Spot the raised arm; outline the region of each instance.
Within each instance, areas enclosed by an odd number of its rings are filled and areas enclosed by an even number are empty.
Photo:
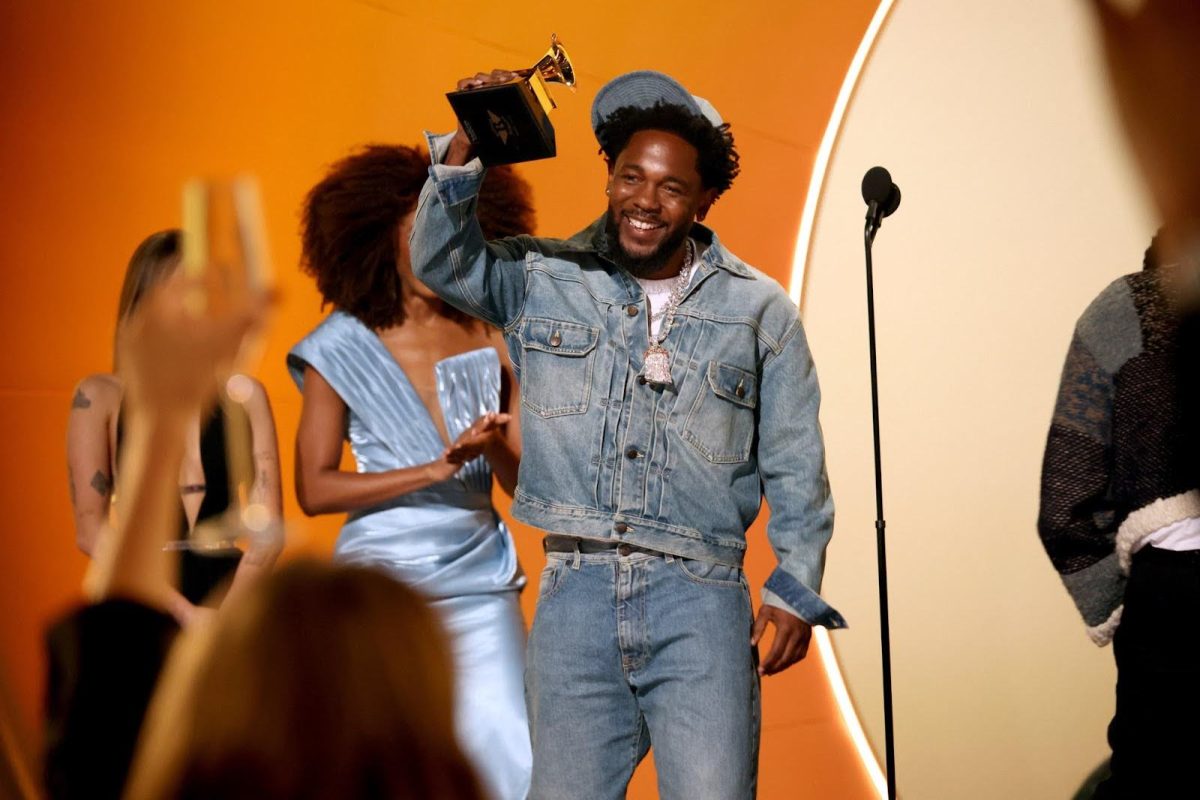
[[[486,243],[476,217],[477,196],[484,177],[483,165],[472,155],[469,140],[460,127],[456,134],[427,138],[432,162],[430,176],[421,193],[409,243],[412,267],[417,277],[446,301],[464,312],[504,329],[519,317],[524,302],[525,286],[525,254],[530,240],[522,237]],[[461,80],[458,88],[465,89],[509,79],[513,73],[497,71]]]
[[[122,485],[115,530],[100,541],[85,580],[85,589],[92,598],[125,597],[159,608],[169,607],[175,581],[174,559],[162,549],[168,540],[177,536],[181,509],[178,491],[178,476],[184,448],[186,424],[216,392],[218,375],[227,375],[246,332],[260,319],[266,301],[260,297],[237,298],[220,316],[192,317],[184,304],[190,285],[178,275],[154,290],[121,332],[122,365],[126,375],[126,445],[120,466]]]
[[[263,311],[262,298],[233,298],[219,315],[197,317],[187,313],[184,300],[197,290],[177,276],[152,289],[122,328],[119,343],[126,402],[120,497],[114,529],[100,538],[83,587],[94,602],[57,623],[47,635],[47,734],[45,768],[48,797],[119,797],[145,709],[176,628],[165,609],[169,607],[176,560],[163,546],[178,535],[180,514],[178,478],[188,424],[215,394],[219,375],[227,375],[245,334]]]

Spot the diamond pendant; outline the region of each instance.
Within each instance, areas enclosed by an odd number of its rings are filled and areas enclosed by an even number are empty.
[[[649,383],[658,386],[671,386],[673,383],[670,370],[670,359],[668,351],[659,344],[653,344],[643,353],[644,361],[642,376]]]

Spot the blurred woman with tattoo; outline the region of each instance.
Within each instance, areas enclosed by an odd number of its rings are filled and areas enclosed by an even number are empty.
[[[82,380],[74,391],[67,432],[68,477],[75,517],[77,546],[91,557],[107,530],[109,507],[119,487],[115,472],[122,443],[121,407],[123,394],[120,365],[114,353],[114,373],[94,374]],[[219,603],[216,591],[231,576],[230,592],[240,592],[274,564],[283,544],[278,538],[257,538],[245,553],[236,548],[180,552],[180,589],[171,596],[170,611],[183,626],[189,623],[206,607]],[[180,539],[200,522],[221,515],[229,505],[225,452],[225,413],[219,406],[189,422],[186,451],[179,477],[180,496],[183,510]],[[147,292],[177,271],[181,253],[181,234],[177,229],[154,233],[137,247],[126,270],[118,308],[118,335]],[[281,514],[281,484],[275,427],[267,395],[260,382],[252,380],[253,390],[244,407],[250,423],[255,474],[253,493],[278,520]]]

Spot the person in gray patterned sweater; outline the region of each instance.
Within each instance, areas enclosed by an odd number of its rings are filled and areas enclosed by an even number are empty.
[[[1117,711],[1109,730],[1113,775],[1096,793],[1097,798],[1171,796],[1154,793],[1154,789],[1174,792],[1182,782],[1198,783],[1189,755],[1197,747],[1196,724],[1200,719],[1200,638],[1195,634],[1200,615],[1200,504],[1195,455],[1179,391],[1180,367],[1190,374],[1191,366],[1180,361],[1178,342],[1180,315],[1173,288],[1180,265],[1159,262],[1158,236],[1146,254],[1144,270],[1115,280],[1090,304],[1077,323],[1066,360],[1044,457],[1038,530],[1043,545],[1086,622],[1088,635],[1099,646],[1113,641],[1118,672]],[[1190,736],[1162,736],[1163,731],[1191,730]]]

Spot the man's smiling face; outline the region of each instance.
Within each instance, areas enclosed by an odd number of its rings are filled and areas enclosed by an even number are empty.
[[[682,258],[682,247],[694,220],[703,218],[714,199],[714,191],[704,188],[697,167],[698,152],[694,146],[673,133],[649,129],[635,133],[610,167],[608,183],[609,196],[607,230],[611,258],[636,277],[648,278],[670,277],[678,271]]]

